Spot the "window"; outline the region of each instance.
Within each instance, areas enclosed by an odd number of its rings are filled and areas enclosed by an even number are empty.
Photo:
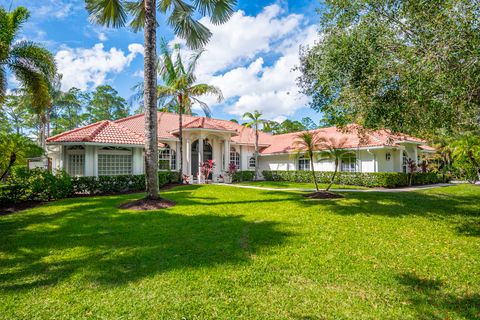
[[[68,147],[67,152],[67,157],[68,166],[67,170],[70,175],[73,176],[83,176],[85,172],[85,149],[84,147],[80,145],[75,145],[77,146],[72,146]]]
[[[235,148],[231,147],[230,154],[230,163],[234,163],[238,170],[240,167],[240,156],[238,152],[236,152]]]
[[[349,153],[341,157],[341,171],[346,172],[355,172],[356,170],[356,158],[355,154],[351,153]]]
[[[298,160],[298,170],[303,171],[311,170],[310,169],[310,159],[306,158],[302,156]]]
[[[85,163],[85,155],[83,154],[69,154],[68,159],[68,171],[71,176],[82,176],[84,175]]]
[[[403,173],[407,173],[408,171],[408,158],[409,160],[408,153],[405,151],[403,151],[402,156],[402,169]]]
[[[256,162],[255,157],[250,157],[249,160],[249,168],[255,168],[256,164]]]
[[[102,176],[105,175],[127,175],[132,173],[132,155],[126,154],[98,154],[98,175]]]
[[[159,169],[162,170],[175,170],[176,168],[176,152],[172,149],[170,147],[167,143],[164,148],[159,151]]]

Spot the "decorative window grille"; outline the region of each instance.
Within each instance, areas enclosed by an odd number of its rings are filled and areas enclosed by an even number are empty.
[[[409,160],[408,153],[405,151],[403,151],[402,154],[402,169],[403,173],[407,173],[408,171],[408,158]]]
[[[306,158],[302,156],[298,160],[298,170],[303,171],[311,170],[310,169],[310,159]]]
[[[255,168],[256,164],[255,157],[251,157],[250,159],[249,157],[249,168]]]
[[[230,152],[230,163],[234,163],[236,166],[238,171],[239,168],[240,170],[240,154],[237,152],[236,152],[235,148],[231,147]]]
[[[355,154],[351,153],[349,153],[347,154],[342,156],[341,161],[341,171],[346,172],[356,172],[356,168],[357,160]]]
[[[127,175],[132,174],[132,155],[122,154],[98,154],[98,175],[102,176],[107,175]]]
[[[69,154],[68,157],[68,171],[71,176],[82,176],[84,175],[85,167],[85,155],[83,154]]]
[[[167,143],[164,148],[159,151],[159,169],[162,170],[175,170],[176,168],[176,152],[172,149],[170,147]]]

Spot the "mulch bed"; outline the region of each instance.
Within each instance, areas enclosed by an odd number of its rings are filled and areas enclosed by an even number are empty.
[[[320,191],[318,192],[311,193],[305,194],[303,194],[303,196],[309,199],[331,199],[344,198],[344,196],[337,194],[325,191]]]
[[[42,204],[44,202],[40,201],[35,201],[31,200],[33,201],[22,201],[15,203],[4,205],[3,204],[1,208],[0,206],[0,216],[2,215],[6,215],[14,213],[20,211],[36,207]]]
[[[119,208],[123,209],[134,210],[155,210],[168,208],[174,206],[176,203],[173,201],[166,199],[161,199],[155,200],[142,198],[142,199],[137,200],[125,203],[120,205]]]

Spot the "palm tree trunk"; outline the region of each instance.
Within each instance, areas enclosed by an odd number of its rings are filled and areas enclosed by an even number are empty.
[[[183,109],[182,104],[183,102],[181,96],[179,96],[179,124],[179,137],[180,149],[179,147],[180,154],[178,157],[180,162],[179,163],[179,183],[183,183],[183,118]]]
[[[158,153],[157,120],[156,95],[156,4],[156,0],[144,0],[145,12],[144,39],[144,99],[145,121],[145,156],[146,192],[146,198],[151,199],[159,199],[158,168]]]
[[[326,191],[329,191],[331,187],[334,182],[337,172],[338,168],[338,159],[335,159],[335,167],[333,175],[329,184],[326,189]]]
[[[256,124],[255,127],[255,180],[259,180],[259,172],[258,155],[258,141],[259,137],[258,132],[258,124]]]
[[[319,192],[319,189],[315,173],[313,162],[313,152],[309,152],[310,160],[310,165],[313,178],[315,186],[317,192]]]
[[[3,173],[0,178],[0,181],[4,181],[3,180],[7,175],[11,168],[15,162],[16,160],[16,153],[14,152],[12,152],[10,156],[9,163],[7,167]]]

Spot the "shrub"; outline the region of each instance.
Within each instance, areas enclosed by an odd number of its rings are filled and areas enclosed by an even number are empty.
[[[252,181],[253,181],[255,176],[255,172],[253,171],[236,171],[233,175],[232,180],[233,182]]]
[[[37,200],[46,201],[65,198],[75,195],[94,195],[111,194],[129,192],[140,192],[145,191],[145,175],[131,175],[88,177],[71,177],[63,171],[55,173],[41,169],[28,170],[25,166],[21,166],[12,168],[12,174],[7,184],[0,185],[0,204],[14,203],[23,200]],[[178,182],[179,176],[178,172],[165,171],[158,173],[159,185],[162,186],[169,183],[174,183]]]
[[[409,186],[409,179],[408,174],[396,172],[361,173],[338,172],[333,183],[347,185],[353,185],[369,187],[384,187],[388,188]],[[313,178],[310,171],[263,171],[262,173],[265,180],[270,181],[308,182],[313,182]],[[413,178],[413,184],[418,185],[444,182],[443,176],[433,173],[416,173]],[[315,172],[318,183],[329,183],[333,172],[321,172]]]

